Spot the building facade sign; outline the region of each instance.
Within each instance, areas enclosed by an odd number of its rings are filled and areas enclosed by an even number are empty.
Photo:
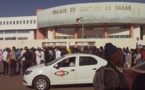
[[[82,23],[141,23],[139,24],[145,23],[145,11],[144,13],[145,4],[138,3],[116,2],[104,2],[100,3],[92,3],[76,4],[60,6],[43,10],[37,13],[38,19],[38,27],[45,27],[61,25],[78,24],[76,21],[76,19],[81,17],[83,18]]]

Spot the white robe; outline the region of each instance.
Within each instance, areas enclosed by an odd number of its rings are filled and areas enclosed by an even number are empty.
[[[41,55],[39,51],[37,49],[35,52],[37,65],[39,65],[41,60],[40,59]]]

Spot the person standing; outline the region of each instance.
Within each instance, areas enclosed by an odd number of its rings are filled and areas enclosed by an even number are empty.
[[[16,75],[16,52],[15,54],[16,49],[15,46],[13,46],[11,51],[10,54],[10,70],[11,76]]]
[[[55,50],[55,56],[56,54],[55,59],[61,57],[61,53],[59,49],[56,47]]]
[[[31,65],[36,65],[36,61],[35,48],[33,47],[32,46],[31,51],[32,56]]]
[[[51,55],[50,61],[52,61],[56,58],[56,54],[54,48],[51,48],[49,51]]]
[[[106,66],[100,68],[104,68],[105,68],[104,75],[99,75],[104,77],[102,78],[104,79],[96,77],[98,73],[95,74],[94,78],[93,83],[95,90],[129,90],[129,87],[126,80],[124,76],[120,71],[120,70],[117,69],[117,67],[120,63],[122,56],[122,55],[118,48],[111,43],[106,43],[105,48],[105,54],[107,61],[108,62]],[[100,81],[103,80],[101,84],[99,84],[101,86],[98,86],[98,80],[99,81]],[[102,69],[98,69],[100,70]]]
[[[40,56],[41,58],[40,52],[40,48],[38,48],[35,52],[36,58],[36,62],[38,66],[40,63]]]
[[[25,57],[22,56],[24,55],[25,52],[25,50],[22,48],[20,49],[20,57],[19,57],[19,60],[21,64],[21,70],[20,70],[20,74],[22,70],[22,74],[24,74],[24,61],[25,61]],[[22,57],[23,57],[23,58]]]
[[[61,52],[61,56],[68,54],[66,47],[62,47]]]
[[[45,47],[44,55],[45,61],[45,63],[49,63],[50,61],[50,55],[49,48],[47,47]]]
[[[142,62],[141,58],[141,54],[140,51],[137,51],[137,54],[134,60],[134,65],[138,64]]]
[[[124,67],[126,68],[130,68],[131,67],[131,63],[132,57],[131,53],[127,50],[126,52],[125,59]]]
[[[23,62],[23,75],[24,73],[31,65],[32,55],[29,49],[27,48],[29,47],[25,47],[25,52],[21,58],[20,59],[26,58],[25,59]]]
[[[18,68],[18,74],[22,73],[21,72],[21,69],[22,65],[21,64],[21,60],[19,59],[20,57],[20,51],[22,51],[18,48],[16,51],[16,56]]]
[[[40,64],[44,63],[45,62],[44,57],[44,51],[42,50],[40,50],[40,57],[41,55],[40,60]]]
[[[102,59],[106,59],[104,50],[102,46],[101,45],[99,53],[99,57],[104,58]]]
[[[5,48],[7,49],[3,52],[2,56],[3,68],[4,66],[3,71],[4,76],[8,77],[9,71],[9,67],[7,59],[8,61],[8,48]]]
[[[145,90],[145,73],[141,73],[137,75],[133,80],[133,81],[132,85],[131,90]]]

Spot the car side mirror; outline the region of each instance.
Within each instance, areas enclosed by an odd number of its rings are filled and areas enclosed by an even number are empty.
[[[53,68],[59,69],[59,65],[57,64],[53,66],[55,67]]]

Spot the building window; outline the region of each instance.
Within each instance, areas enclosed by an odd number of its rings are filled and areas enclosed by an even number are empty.
[[[34,20],[34,24],[36,24],[36,20]]]
[[[11,37],[11,40],[16,40],[16,37]]]
[[[0,25],[2,25],[2,22],[0,22]]]
[[[23,24],[25,24],[25,20],[23,20]]]
[[[10,21],[10,25],[12,25],[12,21]]]
[[[130,35],[126,35],[125,34],[126,38],[130,38]]]
[[[29,20],[27,20],[27,24],[29,24]]]
[[[57,36],[54,38],[59,39],[74,39],[74,36]]]
[[[110,30],[115,30],[113,29],[117,30],[115,29],[120,29],[120,26],[108,26],[107,29]]]
[[[7,21],[7,25],[9,25],[9,21]]]
[[[86,30],[104,30],[104,26],[96,26],[98,27],[94,26],[86,26],[82,27],[82,26],[77,29],[79,30],[83,30],[81,29]]]
[[[127,25],[123,26],[108,26],[107,28],[108,30],[112,30],[123,29],[127,29],[131,28]]]
[[[109,35],[108,38],[129,38],[129,35]]]
[[[19,21],[17,21],[17,24],[19,24]]]
[[[18,22],[21,24],[22,24],[22,21]]]
[[[13,21],[13,25],[15,25],[15,21]]]
[[[18,40],[27,40],[29,38],[25,37],[18,37]]]
[[[6,37],[5,40],[11,40],[11,37]]]
[[[32,24],[32,20],[30,20],[30,24]]]
[[[5,25],[5,21],[3,21],[3,25]]]
[[[5,40],[16,40],[16,37],[6,37]]]
[[[5,31],[0,31],[0,34],[3,34],[4,32]]]
[[[0,40],[3,40],[3,38],[0,38]]]
[[[12,30],[9,30],[5,31],[5,34],[16,34],[16,31]]]
[[[57,30],[76,30],[73,28],[57,28]]]
[[[25,34],[26,33],[30,33],[30,30],[19,30],[18,33]]]

